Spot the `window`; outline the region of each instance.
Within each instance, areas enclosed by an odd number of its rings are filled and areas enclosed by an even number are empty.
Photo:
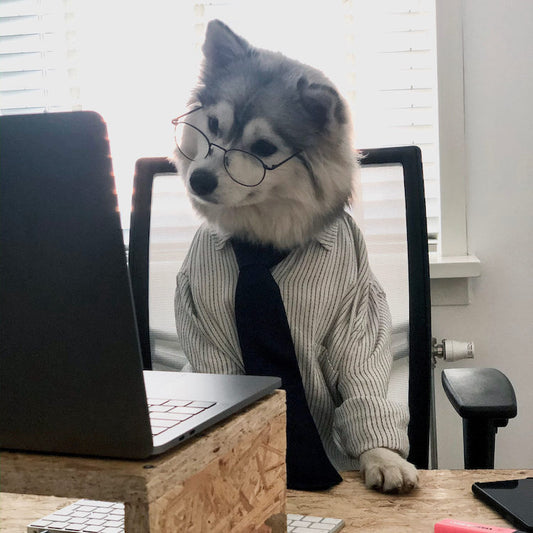
[[[3,0],[0,4],[0,106],[2,114],[24,113],[75,109],[79,107],[79,87],[77,79],[77,50],[74,5],[64,0]]]
[[[358,148],[417,143],[423,152],[430,235],[436,239],[439,232],[439,184],[435,25],[435,0],[325,0],[320,2],[271,0],[267,3],[254,0],[175,1],[171,0],[121,2],[65,0],[4,0],[0,5],[0,107],[3,113],[83,108],[99,111],[108,125],[123,221],[127,227],[134,161],[140,156],[167,155],[172,149],[171,118],[183,111],[197,74],[205,25],[210,18],[220,18],[255,45],[280,51],[322,69],[337,85],[352,105]],[[381,183],[368,200],[381,218],[386,211],[393,218],[398,201],[393,184]]]

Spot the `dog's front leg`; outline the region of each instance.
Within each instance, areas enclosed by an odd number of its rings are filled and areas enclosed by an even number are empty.
[[[367,488],[371,488],[384,492],[391,492],[406,493],[418,486],[418,474],[415,466],[404,459],[397,453],[391,450],[384,448],[375,448],[363,452],[360,456],[360,468]]]

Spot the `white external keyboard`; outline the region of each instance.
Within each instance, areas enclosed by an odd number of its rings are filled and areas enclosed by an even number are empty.
[[[287,533],[335,533],[341,530],[344,526],[344,522],[342,519],[334,518],[327,518],[307,515],[291,514],[287,514]]]
[[[26,533],[124,533],[124,504],[83,499],[76,502],[28,525]],[[344,525],[344,521],[340,519],[301,515],[297,514],[287,514],[287,533],[334,533],[340,531]]]

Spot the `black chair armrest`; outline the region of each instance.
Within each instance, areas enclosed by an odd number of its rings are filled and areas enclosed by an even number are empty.
[[[516,397],[512,385],[506,376],[497,369],[487,368],[458,368],[442,370],[442,382],[446,395],[457,412],[463,419],[464,464],[466,469],[494,469],[495,435],[498,427],[506,426],[509,418],[515,417],[517,413],[517,406]]]
[[[493,368],[456,368],[442,370],[442,382],[446,395],[457,412],[462,418],[476,418],[507,419],[515,417],[517,413],[517,405],[515,393],[512,385],[506,376],[498,370]]]

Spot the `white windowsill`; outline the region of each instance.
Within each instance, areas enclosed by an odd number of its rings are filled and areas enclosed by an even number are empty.
[[[477,257],[472,255],[460,256],[441,256],[436,253],[430,253],[430,273],[431,295],[431,306],[469,305],[471,299],[470,280],[481,275],[481,262]]]
[[[481,275],[481,262],[477,257],[472,255],[462,256],[441,256],[437,253],[429,253],[430,267],[430,279],[468,278],[477,277]]]

